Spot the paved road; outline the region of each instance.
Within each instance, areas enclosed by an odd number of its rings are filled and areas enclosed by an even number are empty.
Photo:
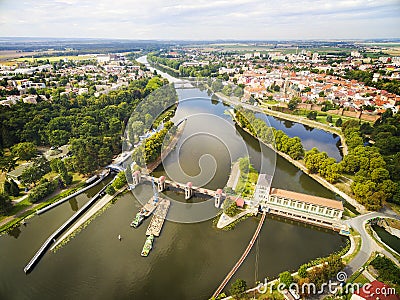
[[[392,217],[400,220],[400,216],[397,215],[393,212],[387,209],[382,212],[372,212],[367,214],[361,215],[351,219],[345,221],[345,223],[353,228],[359,232],[361,236],[362,243],[361,248],[359,252],[350,263],[346,266],[345,270],[347,274],[351,274],[357,271],[368,259],[374,251],[378,251],[382,253],[390,258],[398,264],[400,264],[393,255],[378,245],[369,235],[365,228],[365,224],[367,220],[377,217]]]

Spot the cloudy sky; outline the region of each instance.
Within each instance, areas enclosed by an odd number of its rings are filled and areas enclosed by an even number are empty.
[[[213,0],[74,0],[0,0],[0,36],[47,37],[62,37],[75,38],[84,37],[105,38],[210,40],[219,39],[311,39],[400,38],[400,0]]]

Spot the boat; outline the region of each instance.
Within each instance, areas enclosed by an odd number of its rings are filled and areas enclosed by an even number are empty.
[[[130,226],[136,228],[139,226],[144,219],[144,215],[140,212],[138,212],[135,217],[133,221],[131,222]]]
[[[141,254],[141,256],[146,257],[147,257],[149,253],[152,248],[152,244],[154,239],[154,234],[153,236],[152,234],[148,236],[143,247]]]

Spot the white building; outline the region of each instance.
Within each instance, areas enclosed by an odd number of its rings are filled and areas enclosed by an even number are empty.
[[[344,210],[342,202],[334,200],[295,192],[276,188],[271,188],[271,182],[272,178],[269,180],[266,174],[260,174],[259,177],[254,195],[254,202],[259,204],[262,210],[265,210],[272,214],[315,225],[329,228],[335,230],[340,230],[342,226],[341,219]]]

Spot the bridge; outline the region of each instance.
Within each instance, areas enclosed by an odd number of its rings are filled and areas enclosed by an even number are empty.
[[[257,239],[263,225],[266,217],[266,213],[264,211],[261,218],[257,228],[253,236],[241,257],[240,258],[229,273],[226,276],[212,296],[212,297],[216,298],[222,291],[226,285],[239,268],[248,255],[250,251],[255,243],[256,239]]]

